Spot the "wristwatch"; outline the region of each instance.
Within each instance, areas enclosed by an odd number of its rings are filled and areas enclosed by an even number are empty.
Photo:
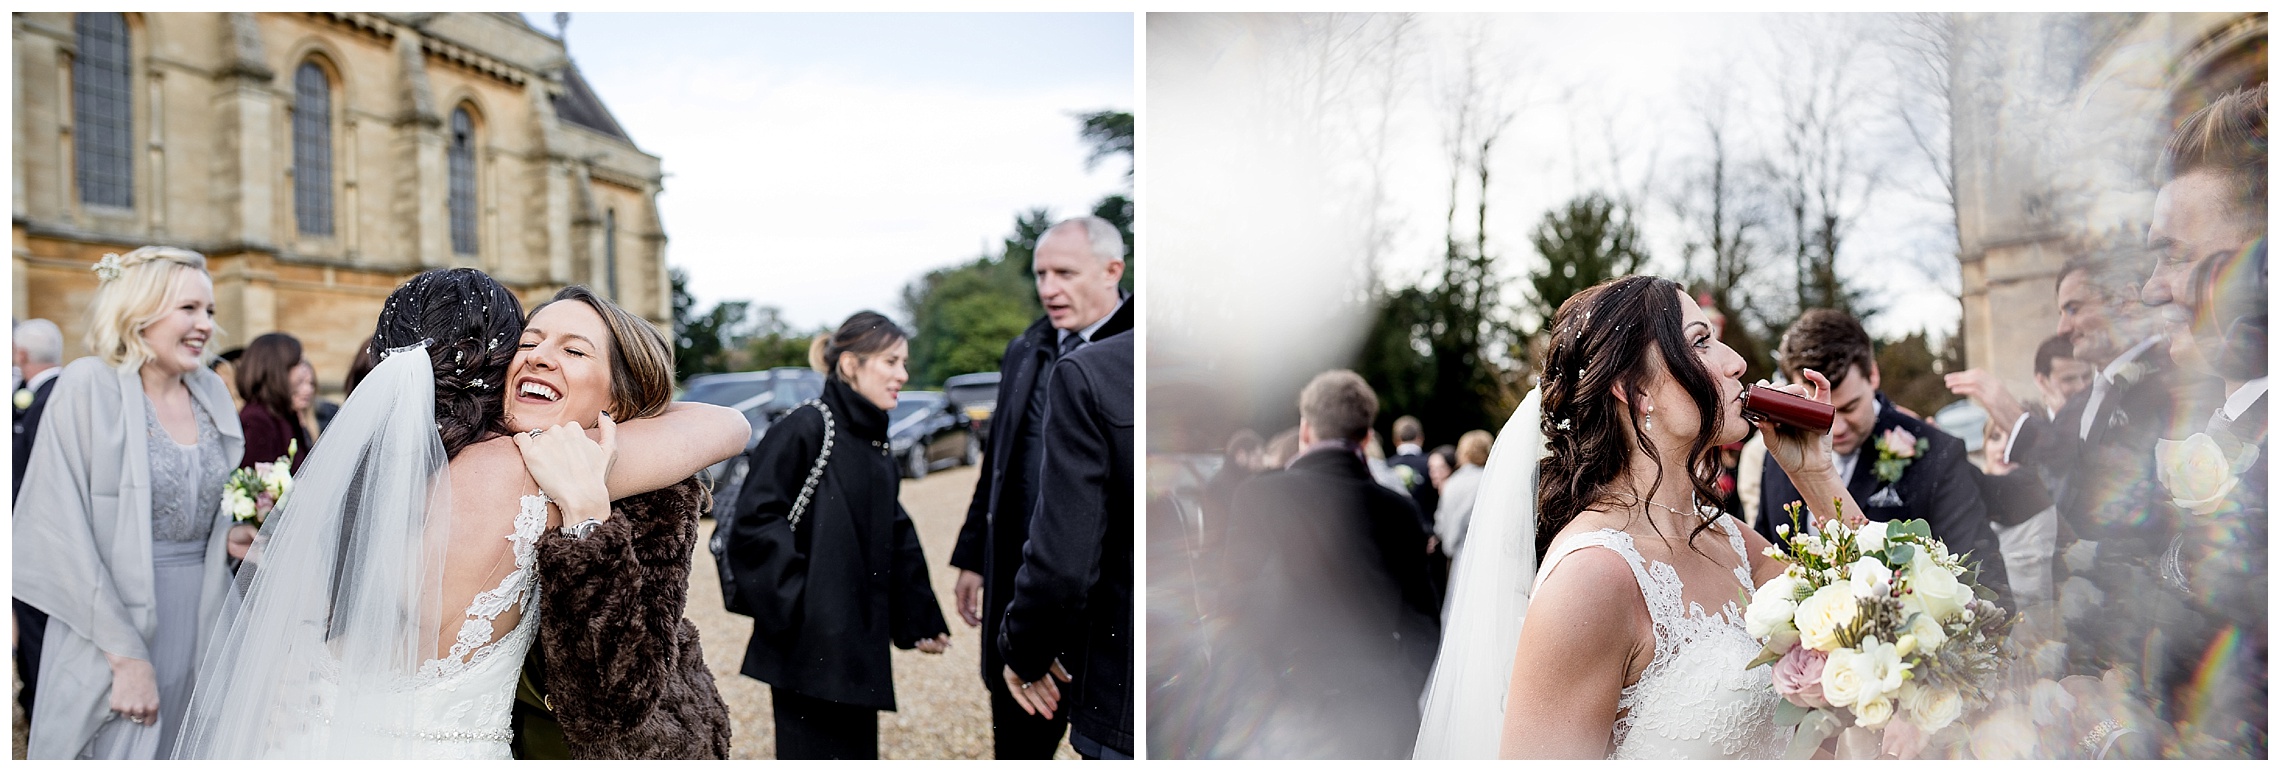
[[[600,519],[588,519],[577,523],[565,525],[559,529],[564,533],[577,539],[584,539],[603,521]]]

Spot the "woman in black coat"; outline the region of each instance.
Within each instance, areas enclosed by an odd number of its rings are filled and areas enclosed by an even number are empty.
[[[779,759],[877,759],[877,711],[895,709],[888,645],[939,654],[950,641],[914,526],[898,501],[900,477],[886,435],[888,414],[906,377],[907,334],[882,315],[863,311],[848,319],[835,333],[817,337],[810,362],[827,375],[823,397],[786,413],[750,453],[747,475],[730,520],[725,552],[739,595],[748,599],[756,622],[741,672],[771,685]]]

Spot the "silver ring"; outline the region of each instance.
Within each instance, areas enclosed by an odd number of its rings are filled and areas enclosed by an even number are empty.
[[[538,438],[543,433],[543,429],[534,429],[527,432],[528,436],[533,439]]]

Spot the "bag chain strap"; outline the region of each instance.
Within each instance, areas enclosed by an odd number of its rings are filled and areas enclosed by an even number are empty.
[[[805,481],[799,494],[788,514],[787,519],[792,530],[796,530],[801,517],[807,507],[824,471],[832,450],[835,431],[835,424],[831,411],[820,399],[812,399],[803,403],[798,407],[813,406],[821,413],[824,423],[824,433],[821,451]]]

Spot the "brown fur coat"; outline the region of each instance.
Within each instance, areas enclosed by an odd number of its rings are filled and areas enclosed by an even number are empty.
[[[694,477],[664,489],[616,501],[612,516],[582,540],[551,530],[537,544],[540,596],[540,645],[546,665],[544,688],[575,759],[724,759],[730,748],[730,716],[703,658],[695,626],[684,615],[698,516],[708,496]]]

